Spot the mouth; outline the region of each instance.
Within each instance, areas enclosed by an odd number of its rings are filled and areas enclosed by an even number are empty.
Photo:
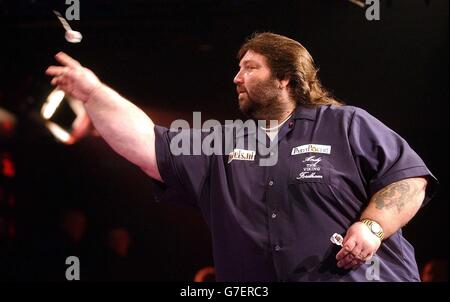
[[[243,93],[247,93],[246,92],[245,90],[241,88],[237,88],[236,91],[238,95]]]

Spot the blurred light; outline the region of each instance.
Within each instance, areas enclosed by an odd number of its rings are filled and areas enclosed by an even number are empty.
[[[15,115],[5,109],[4,109],[0,107],[0,138],[8,138],[12,136],[14,132],[15,124],[16,126],[16,119]]]
[[[68,96],[61,90],[55,89],[48,96],[41,109],[41,116],[45,121],[45,125],[57,140],[65,144],[73,144],[83,137],[90,133],[90,121],[83,104],[81,101],[74,99]]]
[[[198,271],[197,272],[194,277],[194,282],[211,282],[215,280],[215,271],[214,267],[210,266],[208,266],[203,268]]]
[[[51,118],[54,114],[56,110],[59,106],[63,100],[65,96],[64,92],[60,90],[54,90],[48,96],[46,101],[41,109],[41,114],[43,118],[47,120]]]
[[[365,6],[365,3],[363,1],[359,0],[347,0],[350,2],[362,8],[366,7]]]
[[[1,174],[7,177],[14,177],[15,175],[15,170],[11,155],[11,154],[7,152],[2,152],[4,153],[0,153],[1,161]]]
[[[64,143],[69,144],[70,144],[71,139],[71,135],[68,132],[58,125],[50,121],[48,121],[47,120],[46,125],[50,132],[54,135],[56,139]]]

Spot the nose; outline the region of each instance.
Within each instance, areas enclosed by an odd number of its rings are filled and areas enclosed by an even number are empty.
[[[234,78],[233,81],[236,84],[242,84],[243,82],[243,78],[241,74],[241,71],[239,71]]]

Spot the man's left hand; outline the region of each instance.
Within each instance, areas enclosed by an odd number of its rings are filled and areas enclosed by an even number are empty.
[[[338,267],[346,269],[353,269],[357,268],[372,257],[381,245],[381,240],[369,230],[367,226],[361,222],[356,222],[348,229],[343,241],[342,249],[336,254],[337,264]]]

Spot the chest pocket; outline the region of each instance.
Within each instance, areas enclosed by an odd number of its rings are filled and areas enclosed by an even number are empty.
[[[291,184],[314,183],[323,183],[330,184],[331,180],[331,172],[333,168],[330,162],[330,155],[326,154],[308,153],[299,155],[295,155],[291,158],[289,182]]]

